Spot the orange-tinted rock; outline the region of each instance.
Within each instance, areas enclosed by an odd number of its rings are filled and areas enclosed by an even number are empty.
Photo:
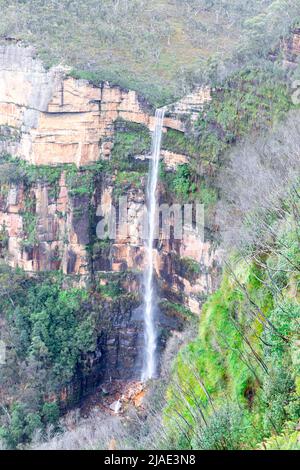
[[[80,242],[71,222],[72,212],[72,206],[69,199],[64,174],[62,174],[59,184],[59,195],[56,201],[49,200],[49,188],[47,184],[38,184],[32,188],[30,194],[25,194],[22,184],[11,187],[8,193],[6,206],[0,210],[0,226],[4,227],[8,236],[7,261],[12,267],[22,267],[25,271],[34,272],[62,269],[65,273],[87,275],[87,258],[86,247]],[[24,222],[25,200],[30,196],[35,202],[32,208],[35,221],[35,234],[36,240],[32,246],[25,246],[26,235]],[[72,270],[68,269],[72,264]]]
[[[19,43],[0,47],[0,125],[9,126],[20,131],[21,137],[15,142],[0,142],[0,150],[6,150],[36,165],[48,164],[71,163],[82,166],[101,159],[108,159],[112,148],[112,139],[114,132],[114,121],[119,118],[142,124],[154,130],[153,110],[142,100],[135,91],[122,89],[106,82],[97,87],[84,80],[75,79],[67,75],[67,70],[59,66],[46,71],[39,60],[34,59],[33,49],[22,47]],[[201,110],[204,102],[211,98],[208,88],[197,88],[195,91],[170,107],[164,121],[164,126],[182,131],[186,128],[180,116],[188,113],[192,116]]]
[[[46,71],[38,60],[34,59],[32,50],[14,43],[6,47],[0,46],[0,125],[14,129],[15,141],[0,141],[0,151],[8,151],[36,165],[52,165],[64,163],[71,163],[81,166],[102,159],[109,159],[113,145],[114,121],[119,118],[143,124],[153,131],[154,125],[153,111],[135,92],[105,83],[95,86],[84,80],[77,80],[67,75],[67,71],[59,67]],[[32,187],[30,195],[24,193],[23,185],[11,186],[4,205],[0,210],[0,226],[5,228],[8,236],[7,261],[14,267],[18,266],[28,271],[43,271],[61,268],[64,273],[80,275],[82,280],[90,274],[90,259],[86,248],[90,241],[88,215],[90,200],[70,197],[64,172],[61,173],[56,200],[50,196],[48,184],[37,184]],[[213,271],[216,254],[211,252],[210,244],[203,242],[198,234],[184,227],[182,242],[175,244],[159,239],[159,247],[155,251],[155,270],[162,283],[167,283],[171,291],[184,297],[184,301],[195,313],[199,313],[201,295],[213,289]],[[93,260],[94,269],[120,272],[126,270],[143,270],[145,266],[145,252],[143,236],[143,222],[145,195],[145,178],[141,178],[140,188],[130,187],[127,196],[128,225],[125,232],[119,225],[116,239],[112,241],[107,252],[98,256],[108,257],[97,264],[97,260]],[[194,120],[206,101],[210,100],[209,88],[197,88],[196,90],[168,108],[163,125],[183,132],[185,126],[182,117],[188,115]],[[33,197],[36,202],[33,212],[36,219],[36,239],[32,247],[23,247],[26,238],[23,214],[26,197]],[[113,209],[114,174],[108,181],[101,182],[95,202],[95,213],[97,204],[101,202],[104,219],[109,217]],[[191,282],[176,271],[172,256],[175,252],[180,257],[188,257],[199,263],[201,271],[197,279]],[[188,156],[164,150],[162,155],[168,168],[173,170],[177,166],[188,162]],[[292,50],[298,52],[300,42],[299,37],[294,35]],[[78,217],[78,209],[82,209],[82,215]],[[127,286],[134,292],[135,286]]]
[[[300,30],[297,30],[293,35],[291,49],[292,54],[299,55],[300,55]]]
[[[108,159],[113,145],[109,140],[113,137],[115,120],[119,118],[146,125],[152,130],[154,125],[153,111],[139,97],[135,91],[121,89],[106,82],[97,87],[84,80],[80,80],[67,76],[67,71],[60,67],[45,70],[39,61],[33,58],[33,50],[14,44],[0,47],[0,124],[17,129],[21,132],[21,137],[14,148],[11,143],[1,143],[1,149],[12,151],[18,156],[36,165],[48,164],[73,163],[80,166],[94,162],[101,158]],[[166,117],[164,125],[179,130],[185,130],[181,120],[175,117]]]
[[[174,104],[172,109],[174,114],[178,116],[183,115],[188,115],[193,122],[198,118],[199,114],[203,108],[203,105],[207,102],[211,100],[211,93],[209,87],[197,87],[197,88]]]
[[[188,156],[181,154],[176,153],[165,150],[162,150],[161,154],[165,164],[168,169],[175,170],[178,165],[186,164],[190,161],[189,160]]]
[[[287,39],[283,41],[282,47],[284,54],[284,65],[287,67],[291,67],[295,68],[297,64],[297,59],[300,54],[300,30],[299,28],[295,30],[294,30],[290,37]]]

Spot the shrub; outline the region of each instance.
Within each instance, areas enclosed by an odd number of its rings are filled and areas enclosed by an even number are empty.
[[[259,450],[300,450],[299,435],[299,431],[296,430],[296,423],[290,422],[285,425],[285,426],[283,431],[278,435],[274,435],[268,439],[264,439],[263,443],[259,445]]]
[[[246,444],[250,445],[248,440],[251,429],[247,412],[241,409],[237,405],[231,404],[227,404],[216,411],[209,419],[207,425],[201,427],[200,429],[196,427],[194,431],[195,436],[192,440],[192,445],[193,449],[206,450],[235,450],[243,448]]]
[[[134,123],[120,119],[115,122],[115,134],[114,143],[111,154],[111,163],[114,169],[126,171],[139,169],[143,171],[146,168],[144,164],[135,160],[134,157],[137,156],[150,154],[151,148],[151,136],[147,127],[141,124]]]
[[[282,74],[274,80],[274,69],[270,68],[247,67],[226,79],[212,94],[212,101],[206,104],[196,124],[196,130],[198,137],[198,151],[201,159],[217,162],[229,147],[251,132],[259,130],[260,134],[269,127],[285,116],[288,110],[293,108],[286,78]]]
[[[199,155],[199,150],[197,141],[194,139],[193,135],[187,135],[184,133],[173,129],[169,129],[162,137],[162,148],[173,152],[197,158]]]
[[[267,376],[266,376],[263,384],[262,399],[266,408],[264,415],[264,427],[266,434],[275,432],[277,433],[281,431],[282,427],[288,416],[286,408],[290,401],[295,388],[295,384],[290,371],[288,368],[278,367],[274,366]]]
[[[45,423],[55,425],[58,421],[60,413],[59,408],[57,402],[51,402],[49,403],[47,402],[43,404],[42,411],[42,416]]]

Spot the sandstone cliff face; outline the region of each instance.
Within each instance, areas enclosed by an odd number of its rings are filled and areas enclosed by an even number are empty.
[[[19,267],[29,272],[35,272],[62,269],[65,274],[75,274],[82,275],[87,274],[87,258],[85,246],[88,242],[88,221],[86,212],[79,217],[75,215],[77,199],[70,200],[67,189],[63,172],[59,182],[59,192],[57,198],[50,197],[50,187],[46,184],[38,183],[26,190],[22,182],[10,186],[8,192],[1,199],[0,224],[8,239],[6,253],[1,253],[12,267]],[[32,215],[34,235],[34,240],[30,243],[26,243],[27,236],[25,218]],[[31,201],[30,208],[26,207],[26,202]],[[84,228],[80,229],[81,224]]]
[[[289,39],[284,42],[283,48],[285,55],[285,64],[288,66],[292,66],[292,67],[296,66],[297,62],[297,58],[299,57],[300,53],[300,29],[298,28],[294,30]]]
[[[14,268],[22,268],[31,276],[48,271],[63,271],[65,285],[90,287],[89,311],[97,320],[97,346],[95,351],[87,354],[72,381],[60,391],[61,407],[67,407],[89,393],[102,381],[114,379],[139,379],[142,365],[143,338],[142,283],[145,264],[144,231],[144,213],[150,144],[149,133],[154,127],[154,110],[135,92],[105,83],[96,87],[86,81],[73,79],[60,66],[46,71],[40,62],[34,58],[33,50],[16,45],[0,46],[0,154],[8,154],[26,162],[21,163],[5,156],[0,160],[0,259]],[[181,240],[165,240],[159,235],[154,251],[157,294],[162,302],[157,320],[158,330],[158,354],[164,347],[170,330],[181,328],[185,310],[178,312],[174,306],[186,307],[195,314],[199,314],[204,297],[215,288],[218,276],[219,256],[192,226],[183,224]],[[204,102],[210,99],[208,90],[199,90],[168,109],[164,122],[164,133],[168,127],[178,131],[184,131],[188,115],[193,121]],[[141,154],[130,156],[131,161],[123,161],[122,145],[116,162],[117,135],[127,124],[142,124],[149,149],[143,145]],[[189,163],[189,156],[165,149],[162,154],[167,171],[175,171],[178,165]],[[119,210],[120,196],[126,197],[125,209],[127,220],[126,231],[122,229]],[[159,190],[160,203],[169,205],[168,190],[161,182]],[[105,234],[116,209],[115,232],[110,240]],[[105,231],[104,236],[99,236],[99,225]]]
[[[104,83],[97,87],[84,80],[77,80],[67,75],[60,66],[46,71],[35,57],[32,49],[12,44],[0,47],[0,152],[6,152],[37,165],[74,164],[79,167],[101,160],[109,160],[114,143],[115,122],[121,118],[126,121],[142,124],[152,130],[154,122],[153,110],[134,92]],[[96,272],[102,271],[117,272],[132,270],[143,271],[144,255],[144,243],[139,224],[145,202],[145,190],[146,178],[142,176],[139,188],[128,185],[127,193],[128,230],[126,234],[117,232],[115,240],[107,244],[95,240],[95,227],[100,218],[95,217],[98,207],[102,206],[103,216],[109,215],[118,202],[114,195],[115,175],[107,175],[97,179],[93,193],[72,195],[67,183],[66,173],[62,170],[56,193],[47,182],[38,181],[26,189],[23,181],[11,185],[1,196],[0,225],[7,239],[7,246],[2,255],[12,267],[20,267],[29,272],[35,272],[60,269],[66,274],[78,276],[79,282],[84,283]],[[165,291],[169,290],[196,313],[200,312],[201,296],[213,288],[212,278],[214,259],[209,243],[204,243],[189,227],[184,227],[182,243],[174,245],[160,243],[156,253],[156,272]],[[198,89],[171,107],[163,124],[176,130],[184,130],[183,116],[195,116],[205,101],[210,99],[209,90]],[[174,255],[181,257],[190,257],[202,265],[198,279],[191,282],[183,277],[174,263]],[[168,169],[173,170],[179,165],[188,162],[188,157],[164,149],[162,156]],[[23,243],[28,235],[28,211],[35,227],[29,243]],[[91,228],[91,212],[95,226]],[[32,202],[28,210],[28,201]]]
[[[97,237],[97,224],[104,217],[102,224],[109,221],[114,207],[118,211],[118,199],[114,194],[114,177],[104,174],[96,180],[93,194],[73,195],[67,185],[65,172],[62,171],[58,184],[57,195],[53,196],[51,187],[46,183],[36,183],[28,188],[22,182],[11,185],[6,193],[1,196],[0,217],[0,226],[7,239],[7,246],[2,251],[2,257],[13,267],[19,267],[31,273],[44,271],[61,270],[66,274],[77,276],[79,284],[84,284],[98,272],[106,271],[111,272],[144,271],[144,261],[143,217],[144,213],[146,177],[142,178],[140,188],[130,187],[126,194],[126,214],[128,222],[125,231],[117,228],[115,239],[107,240]],[[155,269],[164,291],[169,292],[168,296],[185,304],[195,313],[199,313],[203,296],[213,290],[217,271],[218,259],[217,254],[212,249],[209,242],[204,242],[196,230],[189,226],[183,225],[182,240],[160,240],[155,251]],[[190,280],[182,273],[178,258],[191,259],[199,265],[199,273]],[[34,239],[27,243],[28,237],[26,219],[30,214],[33,218]],[[101,217],[96,212],[101,206]],[[31,202],[30,207],[25,207],[29,199]]]
[[[187,224],[182,225],[182,238],[177,240],[165,239],[160,233],[155,249],[154,265],[160,290],[168,300],[181,303],[188,307],[194,314],[200,314],[201,306],[206,295],[214,291],[216,287],[221,259],[221,253],[212,248],[211,243],[203,240],[202,235],[197,229]],[[146,182],[144,177],[140,188],[130,188],[126,195],[127,204],[126,208],[128,224],[124,231],[117,231],[115,240],[111,241],[108,248],[97,258],[97,253],[94,254],[94,270],[106,269],[115,272],[138,270],[141,274],[144,269],[145,255],[143,233],[143,220],[145,201],[145,186]],[[113,181],[106,181],[107,186],[103,185],[101,191],[96,192],[95,200],[97,207],[104,204],[104,213],[111,214],[112,209],[116,203],[113,196]],[[196,272],[190,274],[184,268],[184,260],[191,260],[197,268]],[[167,203],[163,196],[164,189],[160,203]]]
[[[203,103],[211,100],[211,95],[209,87],[198,87],[191,93],[190,93],[177,102],[173,104],[170,108],[174,115],[175,116],[188,115],[192,122],[196,120],[203,107]]]
[[[62,67],[54,67],[47,72],[35,57],[32,49],[13,44],[6,46],[0,46],[0,128],[5,129],[7,138],[0,143],[0,150],[16,155],[35,165],[71,163],[81,166],[102,159],[109,158],[112,142],[115,120],[119,118],[145,125],[153,129],[153,111],[135,92],[105,83],[95,86],[84,80],[77,80],[67,75]],[[165,125],[182,131],[184,127],[180,120],[173,117],[165,119]]]

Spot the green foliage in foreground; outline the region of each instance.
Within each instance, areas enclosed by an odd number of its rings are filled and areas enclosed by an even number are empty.
[[[95,330],[94,317],[89,314],[84,304],[87,299],[87,291],[76,288],[62,288],[63,277],[56,272],[40,279],[30,279],[23,274],[2,268],[0,276],[1,286],[0,312],[2,325],[2,338],[7,346],[7,354],[6,363],[1,366],[1,387],[5,387],[16,399],[12,408],[5,413],[3,408],[0,414],[0,436],[10,448],[20,443],[28,442],[36,430],[57,422],[59,415],[59,407],[53,399],[47,401],[46,396],[57,396],[62,388],[71,382],[84,354],[95,349]],[[7,416],[11,417],[7,423]]]
[[[168,390],[168,404],[165,410],[165,423],[170,436],[170,441],[175,448],[212,449],[239,449],[256,448],[259,444],[265,448],[297,448],[296,425],[300,417],[300,379],[299,330],[300,307],[299,302],[299,229],[292,216],[287,215],[277,232],[277,240],[270,245],[270,254],[256,254],[255,261],[241,260],[235,263],[234,269],[228,268],[218,291],[209,298],[202,311],[198,338],[182,349],[174,365],[173,378]]]
[[[295,430],[295,423],[289,421],[284,427],[282,432],[278,435],[273,435],[272,437],[265,439],[261,445],[258,448],[262,450],[300,450],[299,435],[299,431]]]

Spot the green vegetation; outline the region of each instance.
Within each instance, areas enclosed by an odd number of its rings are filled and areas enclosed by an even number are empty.
[[[87,294],[84,290],[76,289],[62,290],[62,275],[50,275],[40,282],[28,279],[24,274],[22,283],[20,280],[21,273],[14,276],[13,272],[1,272],[2,285],[6,286],[7,290],[1,300],[1,308],[13,336],[19,335],[19,340],[15,345],[19,360],[34,359],[40,362],[42,366],[49,370],[49,381],[56,384],[66,384],[72,377],[81,353],[94,348],[92,318],[85,318],[81,309],[82,304],[87,298]],[[11,288],[7,285],[9,275],[13,280]]]
[[[109,251],[111,246],[111,240],[108,238],[100,240],[98,238],[97,242],[95,239],[94,243],[91,243],[87,248],[91,253],[93,259],[97,259],[97,258],[101,253]]]
[[[59,194],[59,184],[62,173],[64,172],[68,189],[68,193],[71,198],[76,199],[76,207],[73,207],[74,220],[80,219],[87,207],[91,207],[92,196],[94,192],[96,183],[101,175],[112,172],[112,165],[108,162],[102,160],[78,169],[74,164],[66,164],[54,166],[46,165],[37,166],[29,164],[25,161],[8,155],[0,155],[0,179],[1,195],[6,197],[8,193],[10,185],[22,184],[24,188],[25,194],[24,207],[22,211],[23,225],[23,233],[22,247],[31,248],[38,244],[37,227],[37,221],[38,217],[36,213],[35,191],[34,190],[39,184],[47,187],[48,202],[57,201]],[[95,208],[89,216],[94,216]]]
[[[183,203],[192,201],[204,204],[205,209],[206,227],[212,227],[219,195],[219,175],[228,164],[229,159],[228,154],[237,143],[242,144],[245,138],[250,135],[254,138],[261,137],[271,129],[278,127],[288,113],[296,107],[291,101],[290,84],[290,79],[288,75],[282,68],[280,64],[262,61],[259,65],[243,67],[220,82],[212,92],[212,100],[206,104],[197,121],[186,133],[170,130],[164,135],[162,145],[166,149],[189,156],[189,163],[178,166],[175,171],[169,171],[161,164],[160,178],[164,182],[171,199]]]
[[[175,171],[167,171],[162,161],[160,168],[160,179],[163,183],[169,198],[172,202],[185,203],[195,202],[204,205],[206,218],[205,223],[208,228],[212,222],[212,218],[218,198],[218,190],[215,183],[215,180],[206,174],[201,175],[195,172],[190,164],[186,164],[178,165]]]
[[[144,161],[135,159],[136,156],[143,157],[150,154],[151,150],[151,136],[148,128],[140,124],[130,122],[122,119],[118,119],[115,124],[115,134],[111,157],[109,163],[111,171],[116,173],[114,184],[114,196],[119,197],[131,188],[140,188],[144,177],[148,169],[148,160]]]
[[[114,272],[110,271],[98,273],[96,275],[96,292],[105,299],[112,300],[117,303],[121,299],[121,303],[125,305],[128,301],[133,301],[136,306],[140,304],[139,292],[128,293],[128,291],[125,286],[132,281],[132,282],[136,282],[136,274],[129,270],[125,269],[119,272]],[[105,240],[101,241],[101,245],[104,246]],[[138,272],[138,276],[141,274]]]
[[[265,56],[271,48],[277,44],[279,38],[286,35],[292,19],[296,19],[299,14],[297,0],[250,0],[246,3],[240,0],[211,1],[203,0],[184,1],[174,0],[154,0],[150,7],[145,0],[107,0],[103,3],[96,0],[79,1],[71,0],[51,0],[46,3],[42,0],[13,0],[9,1],[1,0],[0,37],[15,37],[36,46],[39,55],[48,66],[62,62],[74,68],[74,76],[88,79],[98,83],[103,80],[109,80],[122,86],[137,90],[156,104],[163,104],[177,96],[182,96],[196,80],[198,84],[207,74],[207,61],[213,65],[220,62],[235,53],[240,61],[241,55],[247,61],[254,56]]]
[[[273,119],[259,123],[259,129],[246,127],[245,132],[254,131],[254,136],[226,155],[219,178],[221,182],[219,207],[220,211],[219,222],[223,227],[223,244],[229,253],[235,253],[226,264],[221,285],[218,291],[211,296],[204,306],[201,313],[198,338],[181,350],[174,365],[172,380],[168,390],[164,421],[168,437],[168,445],[175,448],[214,449],[299,449],[297,426],[300,417],[299,320],[300,316],[299,297],[299,268],[300,262],[299,239],[299,170],[298,135],[299,111],[291,111],[275,129],[257,137],[257,130],[262,131],[273,125]],[[238,129],[237,122],[233,128]]]
[[[55,272],[44,274],[36,274],[34,278],[19,270],[13,270],[2,264],[0,268],[0,287],[1,295],[0,308],[1,338],[6,346],[6,363],[0,365],[0,390],[7,390],[12,400],[2,399],[0,413],[0,444],[6,448],[25,448],[38,435],[40,439],[49,438],[50,433],[61,433],[61,423],[59,419],[63,412],[78,403],[89,386],[84,380],[94,376],[94,365],[91,360],[100,349],[99,343],[103,344],[103,334],[113,335],[116,320],[122,312],[128,312],[132,306],[137,307],[140,302],[137,293],[128,294],[124,287],[124,282],[130,282],[131,272],[99,274],[99,284],[97,288],[90,290],[74,287],[74,279]],[[117,323],[117,327],[121,329],[121,324]]]
[[[24,247],[31,248],[35,246],[38,242],[37,235],[37,215],[29,210],[27,210],[27,211],[23,213],[23,230],[24,234],[22,240],[22,246]]]
[[[180,257],[180,256],[176,254],[172,254],[172,256],[175,268],[175,271],[179,273],[179,275],[186,279],[187,279],[191,282],[195,281],[199,276],[201,271],[200,264],[201,263],[196,262],[194,259],[186,257]]]
[[[284,427],[282,432],[278,435],[275,435],[270,438],[264,439],[263,443],[259,447],[260,450],[300,450],[299,441],[299,431],[295,430],[295,426],[293,422],[288,422]]]
[[[182,132],[172,129],[168,129],[166,133],[163,135],[162,142],[162,148],[166,150],[196,158],[199,158],[199,149],[198,144],[193,135],[186,135]]]
[[[205,429],[194,439],[192,444],[194,448],[209,450],[234,450],[242,448],[245,442],[248,442],[251,446],[251,435],[249,432],[251,425],[247,415],[242,413],[238,405],[230,404],[225,404],[225,406],[219,408],[208,420]]]
[[[161,164],[161,178],[167,200],[204,203],[209,223],[220,224],[225,246],[229,252],[220,287],[206,302],[201,315],[197,337],[182,348],[173,365],[163,416],[164,445],[178,449],[299,449],[297,423],[300,417],[299,300],[299,181],[292,178],[300,164],[296,107],[291,101],[290,83],[299,73],[299,66],[293,71],[283,69],[280,42],[299,21],[299,0],[190,0],[156,0],[150,4],[144,0],[111,0],[105,1],[45,0],[1,0],[0,37],[14,37],[34,45],[47,67],[63,62],[73,68],[71,75],[98,84],[105,80],[142,92],[145,98],[157,106],[184,95],[196,84],[209,83],[212,87],[212,100],[206,103],[195,124],[188,120],[185,134],[171,129],[163,135],[162,148],[189,156],[189,162],[170,172]],[[130,272],[99,275],[99,283],[93,292],[68,286],[67,278],[58,273],[30,277],[0,265],[0,309],[1,337],[7,346],[7,362],[0,366],[0,386],[14,401],[4,400],[0,410],[0,439],[9,448],[26,446],[37,432],[46,433],[52,425],[57,431],[61,408],[80,395],[77,377],[88,377],[89,358],[95,353],[99,337],[106,334],[112,322],[114,302],[119,316],[122,308],[139,303],[138,293],[127,294],[124,287],[130,280]],[[109,259],[111,244],[109,240],[95,240],[93,194],[97,200],[97,183],[107,177],[114,185],[114,198],[130,189],[137,190],[144,184],[147,158],[135,159],[150,153],[151,137],[147,127],[118,119],[110,159],[78,169],[73,165],[35,166],[8,156],[1,156],[0,183],[2,204],[11,184],[23,182],[27,201],[23,210],[24,248],[31,249],[37,244],[37,220],[32,188],[38,183],[47,185],[50,202],[58,196],[60,176],[64,170],[73,206],[74,221],[80,221],[88,208],[91,234],[89,248],[92,264],[101,257]],[[177,272],[193,284],[201,269],[196,261],[171,253]],[[183,304],[162,300],[161,310],[171,316],[196,320]],[[0,126],[0,141],[19,139],[18,131],[8,126]],[[2,257],[8,247],[7,229],[4,223],[0,230],[0,249]],[[277,139],[259,140],[271,129],[278,131]],[[226,221],[214,218],[219,209]],[[225,239],[231,235],[231,245]],[[149,412],[147,424],[153,417]]]
[[[88,195],[89,197],[93,193],[94,187],[94,171],[89,171],[89,169],[85,170],[79,170],[75,167],[71,167],[67,173],[67,183],[69,191],[70,196],[72,197]]]
[[[6,426],[0,427],[0,439],[4,441],[6,445],[9,449],[14,449],[20,445],[20,443],[28,443],[35,433],[39,433],[51,424],[57,431],[58,427],[59,408],[56,402],[46,403],[36,412],[30,412],[28,407],[22,403],[15,402],[12,406],[10,412],[10,423]]]
[[[112,171],[109,162],[103,161],[99,161],[83,167],[79,169],[73,164],[65,164],[53,166],[49,165],[32,165],[21,159],[3,153],[0,157],[0,182],[1,186],[5,184],[14,184],[22,181],[27,189],[38,183],[48,185],[50,198],[58,198],[59,181],[63,170],[66,174],[66,178],[70,189],[71,196],[87,194],[90,194],[93,189],[92,184],[92,179],[104,171]]]
[[[95,349],[95,319],[84,306],[88,296],[85,290],[74,288],[63,289],[63,277],[57,273],[48,274],[36,279],[31,279],[21,272],[14,272],[7,268],[1,268],[1,296],[0,311],[2,326],[2,338],[7,346],[6,364],[1,365],[1,387],[5,387],[15,398],[14,405],[4,413],[4,407],[0,414],[0,434],[10,448],[29,441],[35,430],[57,422],[59,415],[58,403],[46,399],[53,395],[57,400],[63,387],[71,383],[83,359],[84,354]],[[9,415],[9,424],[6,422]]]
[[[9,142],[11,141],[15,142],[20,140],[20,134],[21,136],[20,130],[15,128],[11,126],[5,125],[0,125],[0,142]]]
[[[111,280],[105,285],[101,285],[98,287],[98,291],[103,297],[111,299],[114,299],[118,297],[124,293],[124,289],[121,286],[120,280]]]
[[[16,184],[21,181],[25,184],[25,189],[29,190],[32,185],[38,183],[47,184],[49,188],[49,198],[55,198],[58,196],[59,180],[63,169],[68,167],[67,165],[55,166],[41,165],[37,166],[29,164],[25,161],[3,153],[0,157],[0,181],[1,187],[6,184]]]
[[[0,254],[3,258],[4,253],[5,254],[8,247],[9,237],[8,238],[7,228],[5,224],[4,222],[0,229]]]
[[[140,172],[136,171],[119,171],[117,174],[115,179],[113,193],[116,198],[127,194],[128,191],[134,188],[141,188],[143,180],[142,177],[143,176]]]
[[[175,316],[180,318],[185,321],[190,320],[195,321],[195,317],[189,309],[183,305],[178,303],[167,301],[169,300],[162,300],[159,304],[160,309],[168,315],[171,316]]]
[[[196,125],[199,142],[199,153],[201,158],[216,162],[226,151],[230,146],[250,133],[255,131],[261,133],[275,124],[293,107],[287,80],[282,71],[274,66],[269,65],[265,68],[249,67],[242,70],[237,74],[231,76],[218,88],[213,92],[212,101],[206,105]]]
[[[298,239],[299,227],[295,224],[294,211],[299,211],[298,195],[293,194],[285,203],[285,220],[281,220],[275,241],[269,242],[268,252],[253,252],[252,259],[232,259],[233,268],[228,264],[220,289],[209,298],[202,311],[198,338],[181,350],[174,366],[173,379],[169,389],[165,420],[172,444],[176,448],[213,449],[236,449],[255,448],[266,438],[266,448],[274,448],[278,434],[281,443],[276,446],[299,448],[295,440],[295,428],[300,416],[300,378],[298,341],[300,308],[299,303],[299,269],[300,255]]]
[[[148,128],[140,124],[134,123],[120,119],[115,122],[115,135],[113,147],[111,155],[111,163],[114,169],[126,171],[133,169],[136,170],[140,164],[132,157],[145,155],[149,155],[151,151],[151,136]],[[142,169],[146,170],[144,164]]]
[[[232,74],[218,85],[212,92],[212,100],[206,103],[194,127],[191,128],[190,132],[185,134],[175,130],[169,130],[163,137],[162,148],[190,156],[192,169],[197,171],[203,164],[203,160],[212,163],[218,163],[219,158],[224,156],[230,147],[251,133],[261,133],[278,123],[294,105],[292,103],[288,77],[279,65],[270,62],[259,66],[248,66],[243,68],[238,72]]]
[[[177,166],[176,170],[171,172],[166,170],[165,166],[163,162],[161,162],[160,167],[160,179],[164,184],[170,194],[178,201],[182,202],[186,202],[194,198],[197,188],[196,184],[193,180],[193,178],[190,166],[187,164]]]

